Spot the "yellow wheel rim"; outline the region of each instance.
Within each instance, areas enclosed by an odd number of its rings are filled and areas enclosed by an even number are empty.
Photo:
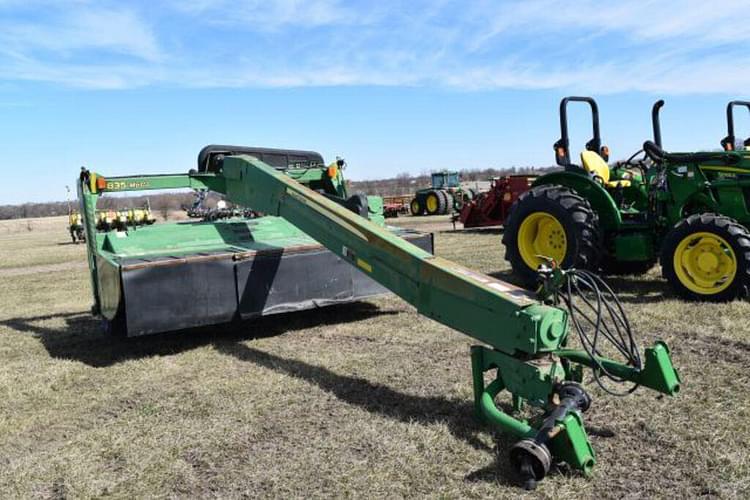
[[[733,282],[737,272],[737,260],[733,250],[726,240],[715,234],[708,232],[699,232],[688,235],[678,244],[673,257],[673,263],[676,275],[681,283],[692,292],[705,295],[717,294],[728,288]]]
[[[521,256],[526,265],[535,270],[544,261],[538,256],[551,257],[559,264],[564,260],[567,247],[567,238],[562,224],[551,214],[544,212],[534,212],[525,218],[521,224],[518,233],[518,245]]]
[[[426,201],[426,208],[429,213],[434,213],[438,211],[439,201],[436,194],[432,193],[427,196]]]
[[[416,199],[411,201],[411,210],[413,214],[418,214],[420,211],[419,203]]]

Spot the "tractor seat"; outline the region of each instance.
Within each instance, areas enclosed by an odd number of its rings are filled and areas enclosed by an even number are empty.
[[[609,167],[602,157],[597,153],[593,151],[585,151],[581,153],[581,161],[584,169],[595,177],[600,179],[604,187],[609,188],[628,187],[632,184],[630,180],[622,180],[610,181],[610,172]]]

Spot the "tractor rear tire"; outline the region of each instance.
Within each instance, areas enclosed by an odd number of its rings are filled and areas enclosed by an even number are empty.
[[[442,195],[440,191],[434,191],[434,190],[427,193],[425,197],[425,208],[428,215],[438,215],[444,213],[444,206],[445,200]]]
[[[555,185],[546,185],[533,188],[521,195],[512,206],[505,224],[505,229],[502,241],[506,249],[505,258],[510,262],[514,272],[528,288],[536,286],[538,278],[537,268],[544,261],[536,255],[555,258],[558,265],[565,269],[573,267],[581,269],[597,270],[601,256],[602,246],[597,214],[593,210],[588,201],[569,188]]]
[[[421,216],[424,212],[424,208],[419,198],[417,196],[411,200],[409,207],[412,216]]]
[[[750,290],[750,231],[730,217],[709,213],[692,215],[676,224],[667,235],[663,244],[661,257],[662,273],[679,297],[690,300],[721,302],[747,297]]]

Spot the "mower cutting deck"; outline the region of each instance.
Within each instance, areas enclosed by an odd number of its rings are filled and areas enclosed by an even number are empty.
[[[262,217],[255,219],[235,219],[213,222],[181,222],[149,227],[126,233],[112,232],[97,235],[97,266],[101,283],[100,291],[101,313],[117,329],[130,336],[134,336],[214,324],[347,302],[387,292],[384,288],[336,256],[283,219],[276,217]],[[427,251],[432,251],[432,235],[394,228],[393,232]]]

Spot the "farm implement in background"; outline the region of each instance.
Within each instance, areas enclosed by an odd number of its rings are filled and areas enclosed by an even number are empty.
[[[410,211],[413,216],[426,215],[441,215],[456,211],[460,211],[464,204],[474,198],[477,193],[475,189],[462,186],[459,172],[442,171],[431,173],[431,187],[419,190],[415,194],[410,203]]]
[[[461,222],[465,228],[481,227],[503,225],[512,205],[520,195],[529,190],[536,176],[520,175],[492,178],[489,191],[480,193],[473,199],[465,203],[459,214],[453,216],[453,220]]]
[[[83,223],[82,218],[79,212],[69,209],[68,218],[68,229],[73,243],[78,243],[85,242],[86,237]]]
[[[329,280],[345,268],[366,280],[367,286],[391,291],[415,307],[419,313],[480,341],[471,351],[476,414],[481,420],[520,439],[510,450],[511,461],[526,488],[533,488],[549,471],[554,460],[564,461],[588,475],[597,461],[583,425],[582,414],[593,404],[582,383],[583,367],[591,367],[595,378],[606,390],[613,390],[606,380],[633,383],[628,392],[640,385],[673,396],[681,385],[665,344],[659,342],[641,354],[618,300],[604,282],[585,271],[563,271],[550,260],[537,273],[543,285],[537,295],[433,255],[429,237],[393,231],[369,217],[365,205],[345,199],[337,169],[309,167],[302,169],[280,168],[251,149],[216,150],[204,169],[188,175],[132,179],[136,182],[200,187],[225,194],[230,201],[266,213],[266,217],[235,225],[192,223],[204,233],[189,233],[192,242],[201,241],[196,236],[213,235],[211,242],[194,251],[202,267],[186,267],[181,229],[169,228],[154,242],[143,237],[144,231],[122,236],[107,234],[89,247],[95,288],[104,293],[98,304],[99,312],[109,318],[136,305],[135,316],[148,312],[149,302],[130,303],[127,295],[128,273],[157,289],[163,320],[178,326],[181,315],[215,324],[217,303],[201,290],[208,288],[233,308],[248,298],[254,304],[273,302],[273,289],[268,290],[268,273],[295,289],[334,289],[344,280]],[[298,245],[325,247],[328,259],[295,267],[292,272],[281,272],[287,255],[305,255]],[[500,410],[495,399],[503,391],[510,393],[516,411],[526,404],[541,410],[530,423]],[[84,206],[90,206],[108,182],[92,172],[92,182],[80,185]],[[163,279],[173,276],[171,283],[156,283],[157,274],[141,275],[143,267],[165,268]],[[257,248],[237,247],[238,239],[252,232]],[[218,279],[243,285],[222,296]],[[173,287],[203,294],[184,303],[185,295],[174,295]],[[201,278],[200,288],[185,286],[194,278]],[[495,371],[492,383],[485,384],[484,373]],[[589,310],[575,297],[583,295],[593,309]],[[576,333],[583,349],[571,348]],[[258,258],[263,249],[268,252],[266,265]],[[284,240],[269,238],[283,232]],[[620,361],[604,355],[612,352]],[[111,263],[97,267],[104,260]]]
[[[124,231],[129,228],[154,224],[155,220],[150,207],[147,203],[144,207],[120,209],[106,209],[96,210],[96,229],[101,232],[113,231]]]
[[[410,210],[410,201],[412,197],[409,195],[397,196],[383,196],[383,205],[385,218],[396,218],[402,214],[408,214]]]
[[[86,235],[82,217],[79,211],[75,210],[71,199],[71,191],[69,186],[66,186],[67,196],[68,225],[68,229],[71,239],[74,244],[85,242]]]

